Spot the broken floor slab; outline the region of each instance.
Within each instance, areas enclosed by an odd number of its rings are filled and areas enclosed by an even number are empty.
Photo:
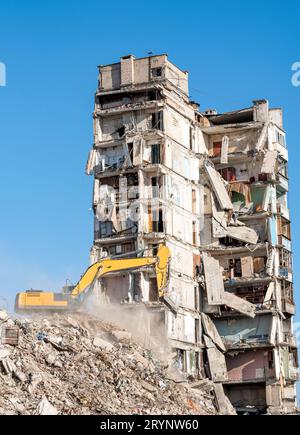
[[[246,226],[229,226],[227,229],[227,236],[234,239],[241,241],[246,243],[255,245],[258,241],[258,236],[255,230]]]
[[[252,304],[245,300],[235,295],[228,292],[224,292],[223,300],[224,304],[233,309],[249,317],[254,318],[255,316],[255,312],[256,308],[254,304]]]

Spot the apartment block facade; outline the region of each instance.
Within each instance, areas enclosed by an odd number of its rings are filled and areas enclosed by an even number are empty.
[[[255,101],[251,108],[219,115],[214,110],[201,112],[198,104],[189,99],[188,74],[169,61],[166,54],[138,59],[130,55],[121,58],[120,62],[99,67],[99,79],[95,99],[94,122],[94,143],[89,155],[86,172],[94,177],[93,207],[94,211],[94,242],[91,254],[92,263],[106,256],[127,257],[155,255],[158,245],[166,244],[171,252],[168,287],[163,298],[159,298],[153,269],[127,273],[116,273],[98,281],[94,288],[100,304],[124,304],[139,321],[146,321],[139,307],[147,308],[148,336],[155,335],[159,326],[174,351],[174,362],[180,370],[196,378],[210,378],[225,392],[238,412],[295,412],[295,382],[298,372],[296,345],[292,330],[292,317],[294,313],[290,225],[287,201],[288,180],[287,173],[287,154],[281,109],[270,110],[267,101]]]

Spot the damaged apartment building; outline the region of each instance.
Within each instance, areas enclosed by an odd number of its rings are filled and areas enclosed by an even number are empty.
[[[99,79],[95,99],[94,124],[94,144],[87,163],[87,173],[94,176],[93,204],[94,214],[94,244],[90,254],[92,263],[106,256],[121,257],[155,256],[159,244],[167,244],[171,253],[168,284],[163,298],[159,298],[153,269],[114,273],[96,282],[95,289],[99,303],[124,304],[135,320],[138,329],[141,322],[147,322],[148,337],[163,332],[174,351],[177,367],[191,376],[201,379],[208,378],[216,383],[224,404],[228,398],[238,413],[268,413],[295,412],[295,383],[298,378],[297,352],[292,323],[295,307],[293,296],[292,259],[289,211],[287,203],[288,180],[287,169],[288,157],[280,109],[270,109],[266,100],[254,101],[251,108],[222,114],[212,110],[201,112],[198,104],[188,98],[188,73],[179,69],[164,55],[137,58],[131,55],[120,58],[120,62],[99,67]],[[145,306],[150,316],[144,315]]]

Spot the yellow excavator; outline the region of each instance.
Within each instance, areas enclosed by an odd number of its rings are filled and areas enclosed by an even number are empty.
[[[69,311],[75,311],[80,308],[95,280],[99,278],[114,272],[138,270],[147,267],[155,267],[158,294],[161,299],[164,295],[164,290],[168,282],[170,255],[169,248],[163,245],[159,245],[156,257],[122,258],[105,258],[95,263],[87,269],[78,282],[76,286],[66,286],[61,293],[46,292],[31,290],[17,294],[15,304],[15,311],[19,313],[34,312],[45,312],[50,311],[54,312]]]

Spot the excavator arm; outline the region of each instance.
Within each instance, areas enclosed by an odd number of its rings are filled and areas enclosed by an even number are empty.
[[[168,273],[170,257],[170,250],[165,246],[160,244],[156,257],[124,258],[115,259],[109,258],[104,259],[90,266],[82,276],[74,288],[68,293],[55,293],[29,290],[31,291],[19,293],[16,297],[15,309],[17,312],[36,311],[57,311],[76,310],[80,304],[84,299],[87,292],[95,281],[97,279],[111,273],[122,271],[139,270],[148,267],[152,267],[155,269],[158,293],[162,298],[168,279]]]

